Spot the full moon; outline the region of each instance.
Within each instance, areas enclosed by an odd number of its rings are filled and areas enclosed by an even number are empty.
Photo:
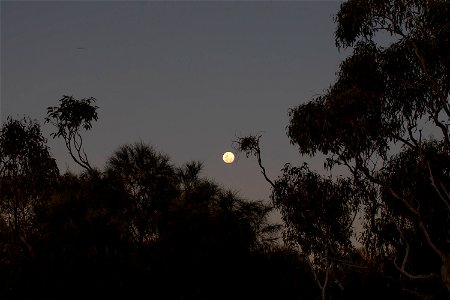
[[[235,158],[233,153],[231,152],[225,152],[223,155],[223,161],[228,164],[233,163],[234,159]]]

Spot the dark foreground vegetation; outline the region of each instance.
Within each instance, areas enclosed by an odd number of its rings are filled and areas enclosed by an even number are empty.
[[[0,133],[0,299],[7,299],[243,299],[436,299],[450,299],[450,104],[450,2],[443,0],[345,1],[336,17],[336,42],[339,47],[353,47],[353,54],[342,63],[335,83],[321,96],[290,110],[288,136],[302,155],[325,154],[325,170],[343,167],[348,175],[326,177],[304,165],[285,164],[280,177],[274,180],[267,177],[261,157],[260,136],[239,137],[236,142],[237,149],[256,158],[263,175],[272,188],[271,205],[243,199],[201,176],[201,162],[189,162],[182,166],[175,166],[166,155],[143,143],[122,146],[110,157],[103,171],[92,166],[83,148],[81,131],[89,130],[98,117],[94,98],[78,100],[64,95],[57,106],[48,108],[46,122],[55,126],[52,137],[62,139],[74,161],[85,170],[79,174],[61,174],[49,151],[38,122],[26,118],[19,120],[10,118],[2,125]],[[268,215],[273,208],[282,213],[285,229],[268,221]],[[388,43],[377,44],[380,32],[388,33]],[[355,219],[362,225],[355,231]]]

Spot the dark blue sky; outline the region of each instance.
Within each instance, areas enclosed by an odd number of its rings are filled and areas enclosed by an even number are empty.
[[[98,99],[99,119],[92,131],[85,134],[86,151],[93,164],[102,168],[106,160],[121,144],[142,141],[169,155],[177,166],[194,159],[203,161],[205,176],[249,199],[268,199],[269,187],[261,176],[255,160],[239,155],[233,165],[223,164],[222,153],[230,149],[237,136],[262,133],[263,158],[269,177],[276,178],[285,162],[301,164],[310,158],[299,156],[295,147],[290,145],[285,130],[288,123],[288,109],[306,101],[323,92],[333,83],[338,66],[346,54],[335,47],[334,38],[335,25],[333,17],[339,9],[340,1],[113,1],[43,2],[1,1],[1,119],[26,115],[43,122],[47,107],[56,105],[63,94],[77,98],[94,97]],[[63,142],[49,139],[49,143],[63,173],[68,168],[78,171],[64,149]],[[42,125],[47,136],[51,129],[48,125]]]

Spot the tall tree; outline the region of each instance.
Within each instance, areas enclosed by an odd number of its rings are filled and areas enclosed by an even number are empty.
[[[142,143],[136,143],[129,145],[125,145],[119,148],[109,159],[107,163],[106,173],[120,184],[123,190],[127,193],[129,202],[127,212],[129,220],[129,232],[136,244],[142,247],[153,241],[158,239],[164,226],[170,204],[174,200],[178,193],[178,179],[176,175],[175,168],[171,163],[168,156],[158,152],[152,146]]]
[[[55,161],[51,156],[38,123],[27,118],[19,120],[8,118],[6,123],[0,128],[0,219],[7,224],[1,230],[7,230],[7,243],[0,246],[9,249],[26,249],[13,254],[22,252],[34,255],[31,241],[34,234],[39,230],[33,222],[38,209],[50,198],[53,188],[57,183],[59,172]]]
[[[313,247],[308,242],[318,232],[319,244],[342,245],[342,238],[348,239],[350,216],[357,212],[362,214],[364,230],[359,237],[370,256],[387,259],[403,278],[422,280],[440,279],[441,284],[450,292],[450,245],[449,241],[450,219],[450,143],[449,139],[450,113],[449,95],[450,87],[450,2],[443,0],[351,0],[343,2],[337,15],[336,43],[338,47],[353,48],[353,53],[341,65],[335,83],[322,95],[289,111],[290,119],[287,132],[292,144],[297,145],[302,155],[326,154],[326,169],[332,169],[338,165],[347,167],[351,175],[345,179],[328,179],[311,172],[306,168],[287,165],[281,178],[273,183],[273,200],[280,208],[289,229],[288,240],[297,243],[304,250]],[[242,138],[239,147],[258,156],[259,143],[253,146]],[[328,246],[327,255],[317,249],[323,259],[340,247]],[[420,261],[429,261],[426,266]]]
[[[98,117],[97,111],[98,106],[94,105],[96,99],[92,97],[88,98],[76,99],[72,96],[63,95],[63,97],[59,100],[60,106],[48,107],[45,122],[54,125],[57,130],[50,135],[54,138],[62,137],[68,150],[70,155],[75,162],[88,171],[94,172],[93,168],[90,164],[83,146],[83,141],[80,130],[90,130],[92,127],[92,122],[97,121]]]
[[[259,143],[261,136],[247,136],[236,141],[238,150],[245,152],[247,156],[254,155],[257,159],[263,175],[272,187],[271,197],[275,207],[280,210],[286,228],[283,237],[286,244],[291,248],[298,249],[302,259],[309,268],[323,300],[328,298],[327,291],[332,282],[337,280],[335,273],[343,262],[350,262],[355,250],[351,240],[353,233],[352,225],[356,215],[358,197],[349,179],[339,179],[336,183],[330,178],[324,178],[309,169],[307,163],[297,168],[287,163],[282,170],[283,174],[273,182],[267,175],[262,161]]]

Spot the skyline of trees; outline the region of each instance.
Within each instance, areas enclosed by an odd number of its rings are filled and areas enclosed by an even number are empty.
[[[0,297],[8,299],[77,299],[86,295],[102,298],[135,298],[139,295],[157,299],[351,299],[393,297],[404,299],[450,299],[450,289],[450,2],[443,0],[350,0],[343,3],[336,17],[336,45],[354,50],[341,64],[336,81],[324,94],[289,110],[288,138],[303,156],[325,155],[324,170],[347,169],[349,175],[325,176],[311,169],[307,163],[297,166],[292,162],[286,162],[279,177],[272,180],[265,171],[259,136],[238,137],[236,149],[255,158],[263,176],[272,190],[271,204],[245,199],[201,175],[202,163],[193,160],[177,167],[166,154],[156,151],[154,146],[139,142],[121,146],[109,157],[103,170],[91,165],[83,146],[82,131],[91,130],[98,117],[95,98],[78,99],[64,94],[56,107],[48,107],[45,122],[55,126],[52,138],[62,138],[71,157],[84,171],[60,173],[37,121],[9,118],[0,127]],[[280,211],[284,227],[269,221],[269,212]],[[393,37],[388,46],[377,43],[380,32]],[[363,225],[360,231],[354,229],[356,219]]]
[[[63,97],[60,103],[63,108],[66,101],[71,101],[70,118],[66,124],[76,124],[70,134],[78,138],[75,148],[67,142],[68,151],[75,149],[74,155],[85,170],[78,174],[68,173],[60,174],[55,161],[50,155],[38,123],[28,119],[16,120],[9,118],[0,131],[0,271],[2,299],[43,299],[78,298],[87,292],[99,296],[126,297],[149,293],[157,299],[226,299],[239,292],[251,295],[257,278],[263,275],[271,276],[267,269],[283,263],[285,249],[275,244],[278,226],[268,222],[268,214],[272,208],[259,201],[250,202],[206,179],[201,176],[202,165],[198,162],[191,162],[179,167],[174,166],[167,155],[158,152],[150,145],[139,143],[122,146],[109,159],[103,172],[89,163],[82,147],[82,139],[79,132],[83,111],[72,109],[85,101]],[[282,255],[281,260],[271,263],[270,255]],[[247,285],[245,276],[253,277]],[[298,289],[292,282],[291,289]],[[215,295],[221,289],[221,295]]]

